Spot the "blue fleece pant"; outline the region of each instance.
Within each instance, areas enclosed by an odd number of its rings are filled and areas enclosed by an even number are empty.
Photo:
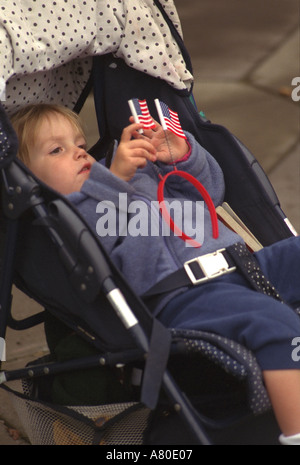
[[[291,343],[296,338],[300,338],[300,318],[291,307],[300,307],[300,237],[294,237],[279,242],[263,249],[255,254],[264,273],[275,287],[285,302],[285,304],[252,289],[246,280],[237,272],[232,273],[213,280],[208,283],[194,287],[171,300],[162,311],[159,318],[165,325],[171,328],[200,330],[216,333],[240,343],[252,351],[255,355],[262,370],[270,369],[300,369],[300,362],[297,357],[291,356],[296,347]]]

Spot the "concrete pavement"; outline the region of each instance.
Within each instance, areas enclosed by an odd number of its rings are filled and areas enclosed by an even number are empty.
[[[185,41],[193,61],[195,80],[194,95],[199,109],[204,111],[209,119],[216,123],[224,125],[240,139],[254,154],[268,175],[277,193],[284,211],[296,229],[300,232],[300,146],[299,139],[300,103],[292,100],[292,79],[300,75],[299,46],[299,0],[274,0],[237,2],[237,0],[174,0],[181,19]],[[3,368],[20,367],[48,351],[41,328],[35,328],[20,334],[9,330],[6,337],[7,347],[7,360]],[[6,394],[0,390],[0,445],[22,445],[27,443],[23,430]],[[13,310],[17,316],[22,317],[39,310],[39,306],[15,290],[14,295]],[[91,113],[89,100],[83,110],[89,118]],[[95,137],[93,125],[91,123],[90,136],[91,143]],[[11,426],[13,435],[9,435],[7,426]],[[20,436],[16,439],[16,430]]]

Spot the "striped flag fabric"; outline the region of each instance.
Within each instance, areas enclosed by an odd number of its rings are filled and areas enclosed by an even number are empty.
[[[132,99],[128,102],[133,116],[134,116],[135,120],[135,122],[138,122],[143,125],[145,129],[152,129],[156,127],[156,126],[150,114],[146,100],[140,100],[136,98],[135,98],[133,99]]]
[[[173,111],[163,102],[157,99],[155,101],[156,106],[160,119],[161,124],[163,129],[165,130],[169,130],[171,131],[178,136],[183,138],[186,139],[186,137],[181,127],[181,126],[178,115],[175,111]]]

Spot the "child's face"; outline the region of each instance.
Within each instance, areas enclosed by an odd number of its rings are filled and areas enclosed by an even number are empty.
[[[86,152],[86,142],[84,138],[68,119],[62,115],[50,113],[41,123],[40,128],[33,144],[29,148],[29,153],[30,157],[29,166],[33,173],[45,183],[62,194],[66,195],[80,190],[84,182],[89,177],[91,166],[96,160]]]

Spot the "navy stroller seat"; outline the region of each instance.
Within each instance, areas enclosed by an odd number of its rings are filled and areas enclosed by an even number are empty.
[[[237,344],[212,334],[167,330],[154,319],[143,301],[131,290],[130,285],[111,262],[92,231],[67,200],[38,181],[20,161],[16,160],[16,141],[5,114],[1,107],[1,131],[6,138],[1,139],[0,152],[2,219],[4,236],[2,248],[0,337],[5,338],[7,326],[22,329],[47,320],[49,314],[93,347],[92,355],[59,363],[54,360],[40,361],[20,370],[1,373],[2,387],[8,390],[6,381],[24,378],[25,394],[11,393],[29,425],[31,443],[163,444],[254,443],[277,443],[278,431],[262,381],[261,374],[253,355]],[[264,246],[292,235],[277,197],[263,171],[251,153],[226,129],[202,118],[197,111],[190,91],[176,90],[163,81],[131,68],[111,54],[94,57],[92,76],[74,109],[79,112],[89,91],[93,89],[98,123],[101,139],[91,151],[99,157],[106,157],[109,164],[109,148],[112,141],[118,139],[128,120],[128,100],[135,97],[147,99],[152,112],[154,98],[160,98],[179,114],[183,129],[190,131],[216,159],[224,172],[226,187],[225,198]],[[102,367],[128,366],[130,372],[143,369],[143,381],[136,395],[111,405],[66,407],[49,402],[42,379],[52,379],[58,374]],[[46,311],[33,318],[19,322],[10,314],[12,282],[44,306]],[[180,46],[187,65],[190,59],[169,18],[163,14]],[[186,372],[196,365],[198,369],[196,382],[186,384]],[[134,432],[127,438],[127,429]],[[34,427],[40,421],[41,427]]]

